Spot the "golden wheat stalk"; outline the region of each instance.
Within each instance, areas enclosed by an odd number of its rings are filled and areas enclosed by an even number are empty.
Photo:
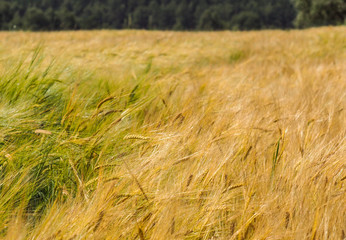
[[[53,133],[47,130],[39,129],[38,129],[34,131],[37,135],[38,134],[51,135]]]
[[[109,96],[111,97],[108,97],[104,99],[100,102],[98,103],[97,108],[98,109],[105,103],[108,101],[115,99],[115,97],[113,96]]]
[[[97,170],[101,168],[112,167],[119,166],[119,164],[117,163],[113,164],[108,164],[100,165],[95,167],[95,170]]]
[[[149,140],[150,138],[151,137],[147,137],[139,135],[134,134],[132,135],[127,135],[122,139],[127,140],[131,139],[142,140]]]

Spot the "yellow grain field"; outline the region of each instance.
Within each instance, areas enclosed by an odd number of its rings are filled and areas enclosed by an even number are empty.
[[[346,27],[327,27],[299,31],[205,32],[94,31],[40,33],[18,32],[0,32],[0,239],[6,239],[247,239],[346,239]]]

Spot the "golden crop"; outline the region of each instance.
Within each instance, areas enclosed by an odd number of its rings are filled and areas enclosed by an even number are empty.
[[[0,33],[0,238],[7,239],[266,239],[345,239],[346,232],[346,27],[327,27],[300,31],[206,32],[94,31],[40,33],[18,32]]]

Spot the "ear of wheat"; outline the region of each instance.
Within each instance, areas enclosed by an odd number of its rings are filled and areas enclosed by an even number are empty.
[[[36,134],[41,134],[50,135],[53,133],[47,130],[39,129],[38,129],[34,131]]]
[[[139,135],[133,134],[129,134],[131,135],[127,135],[122,139],[126,140],[130,139],[145,140],[149,140],[150,138],[151,137],[147,137]]]

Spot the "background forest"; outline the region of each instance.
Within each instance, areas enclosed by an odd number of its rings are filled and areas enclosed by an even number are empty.
[[[345,23],[346,9],[345,0],[241,0],[120,0],[40,0],[0,0],[0,30],[66,30],[89,29],[132,29],[177,30],[221,30],[225,29],[234,30],[269,29],[287,29],[295,27],[306,27],[324,25],[336,25]]]

